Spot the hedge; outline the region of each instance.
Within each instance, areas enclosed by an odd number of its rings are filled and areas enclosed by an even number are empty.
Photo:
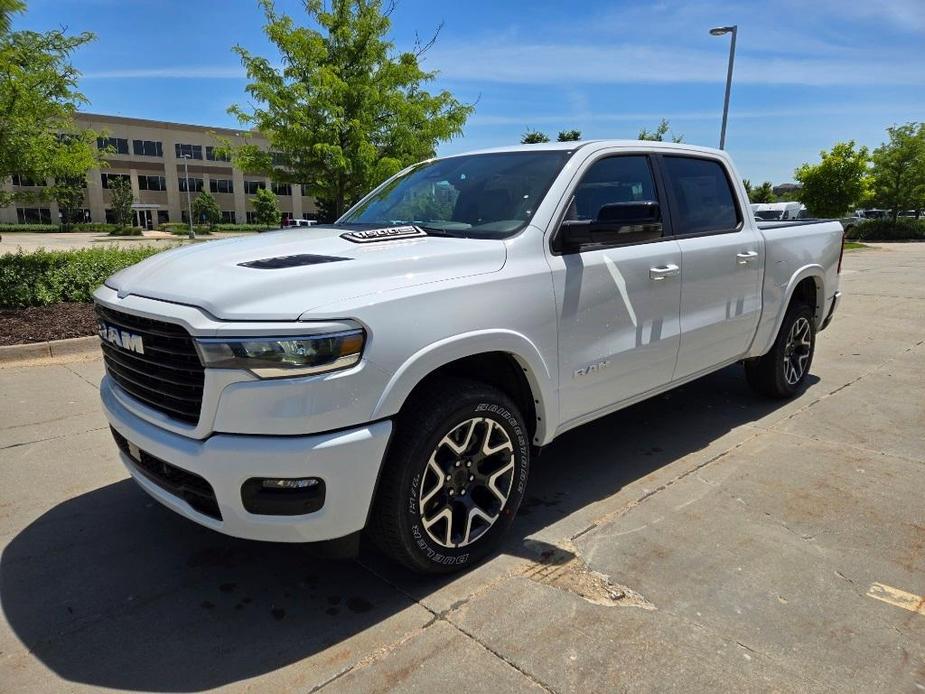
[[[21,251],[0,255],[0,308],[21,308],[47,305],[59,302],[90,302],[93,291],[115,272],[164,250],[163,248],[133,248],[108,247],[63,251],[52,251],[40,250],[28,253]]]
[[[0,224],[0,233],[9,232],[52,233],[61,233],[65,231],[57,224]],[[78,224],[72,224],[67,231],[72,232],[101,232],[108,233],[117,229],[116,225],[104,223],[80,223]]]
[[[895,221],[888,219],[871,219],[860,222],[847,231],[846,237],[850,239],[870,241],[917,240],[925,240],[925,219],[899,218]]]
[[[235,232],[249,232],[256,231],[261,232],[267,229],[266,225],[250,224],[217,224],[214,228],[215,231]],[[180,223],[170,222],[159,225],[159,230],[168,231],[177,235],[188,233],[189,225],[185,223]],[[207,233],[210,228],[206,225],[194,225],[194,231],[198,234],[203,233]]]

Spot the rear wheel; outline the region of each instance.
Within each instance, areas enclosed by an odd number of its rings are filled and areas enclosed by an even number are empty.
[[[800,303],[793,306],[789,309],[772,348],[767,354],[759,358],[748,360],[745,365],[747,381],[754,390],[766,396],[778,398],[789,398],[797,394],[805,384],[813,358],[815,342],[815,318],[812,310],[808,305]]]
[[[496,548],[513,519],[523,497],[529,466],[529,446],[527,434],[519,409],[505,393],[481,383],[446,378],[431,385],[404,408],[397,420],[395,437],[383,469],[367,532],[383,552],[416,572],[443,573],[459,570],[480,560]]]

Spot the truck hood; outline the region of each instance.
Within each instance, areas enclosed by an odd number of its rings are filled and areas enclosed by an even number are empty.
[[[199,307],[216,318],[226,320],[297,320],[304,313],[346,299],[361,297],[429,283],[495,272],[504,266],[507,249],[502,241],[430,236],[356,243],[340,237],[348,228],[311,227],[196,244],[160,253],[117,273],[105,282],[122,297],[133,295]]]

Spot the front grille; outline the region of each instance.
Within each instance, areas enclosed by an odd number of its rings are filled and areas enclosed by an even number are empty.
[[[133,455],[128,442],[119,432],[110,427],[118,448],[131,459],[137,469],[148,479],[166,491],[184,500],[196,511],[218,520],[223,520],[212,487],[203,477],[177,467],[139,449],[136,450],[137,455]]]
[[[145,404],[174,418],[195,424],[199,421],[203,394],[204,370],[192,339],[183,326],[116,311],[97,304],[96,309],[99,320],[118,329],[141,337],[143,344],[143,353],[123,348],[105,340],[100,340],[108,373],[122,389]]]

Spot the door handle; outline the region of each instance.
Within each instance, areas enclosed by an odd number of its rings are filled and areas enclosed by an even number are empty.
[[[745,252],[741,252],[736,255],[738,265],[739,264],[747,264],[759,256],[756,251],[747,251]]]
[[[680,270],[679,266],[674,264],[668,264],[668,265],[650,268],[649,273],[650,279],[657,281],[665,279],[667,277],[679,275]]]

